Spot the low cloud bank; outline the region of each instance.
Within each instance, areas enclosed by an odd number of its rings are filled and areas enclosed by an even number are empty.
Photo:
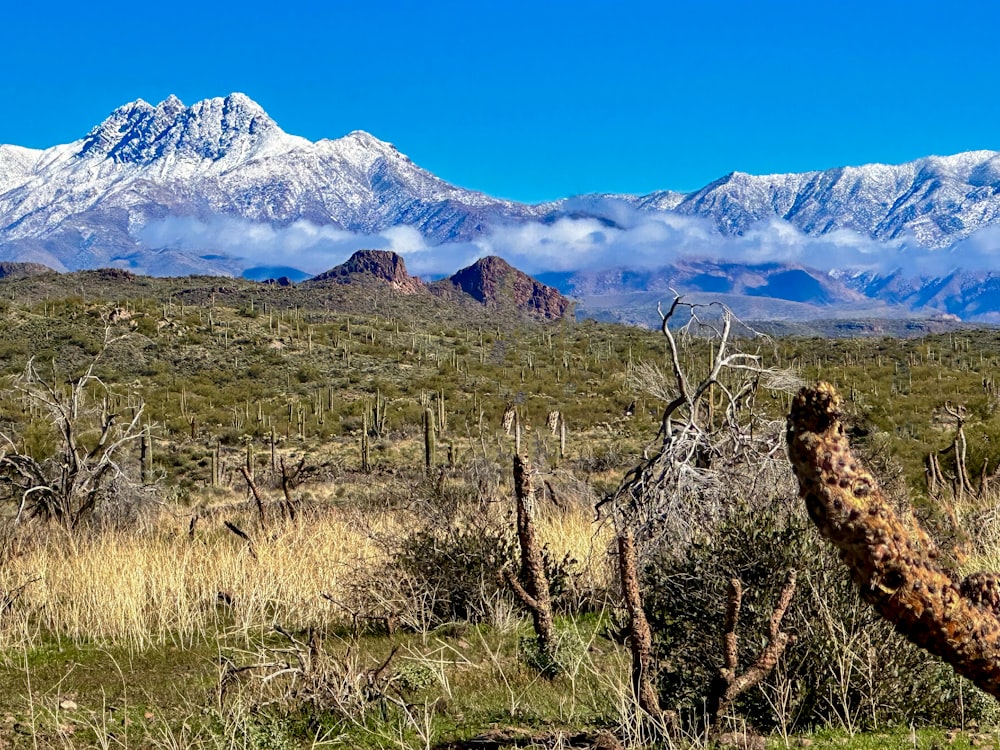
[[[802,265],[828,272],[888,274],[901,268],[907,276],[942,276],[956,269],[975,271],[996,269],[1000,260],[1000,226],[986,227],[947,249],[923,248],[911,236],[882,243],[850,230],[838,230],[819,236],[808,236],[780,218],[762,222],[740,237],[722,236],[709,220],[666,212],[643,212],[617,201],[603,201],[601,206],[566,204],[568,216],[496,227],[475,241],[432,245],[413,227],[396,227],[373,234],[360,234],[304,221],[278,226],[218,215],[212,218],[170,217],[147,224],[138,233],[138,239],[150,249],[169,248],[199,254],[222,254],[232,258],[234,267],[245,268],[261,265],[289,265],[314,275],[345,261],[356,249],[386,249],[402,254],[411,273],[426,276],[447,275],[487,255],[498,255],[527,273],[593,271],[612,268],[655,269],[683,259],[703,259],[744,264],[775,262]],[[600,210],[601,218],[580,214]]]

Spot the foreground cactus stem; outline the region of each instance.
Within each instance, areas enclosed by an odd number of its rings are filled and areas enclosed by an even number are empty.
[[[872,476],[852,454],[842,422],[841,399],[832,385],[823,383],[801,390],[795,398],[788,419],[787,435],[789,456],[811,519],[839,550],[863,596],[901,635],[940,658],[989,694],[1000,698],[1000,621],[997,608],[1000,577],[990,573],[975,573],[959,583],[953,572],[936,563],[936,551],[920,529],[904,523],[892,509]]]

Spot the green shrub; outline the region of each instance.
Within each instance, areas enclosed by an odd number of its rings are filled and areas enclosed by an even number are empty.
[[[407,536],[385,575],[407,576],[416,582],[415,589],[433,593],[433,599],[427,608],[437,623],[460,621],[478,622],[488,618],[489,604],[504,588],[500,575],[502,568],[513,565],[517,557],[516,541],[512,532],[496,529],[469,528],[465,529],[455,526],[442,529],[423,529]]]
[[[766,639],[767,623],[789,568],[798,570],[798,586],[782,628],[796,637],[785,653],[782,664],[762,686],[742,696],[736,710],[759,729],[769,730],[783,723],[795,731],[834,723],[854,728],[931,723],[949,726],[978,718],[995,709],[994,701],[956,676],[948,666],[898,636],[860,597],[846,570],[801,513],[796,499],[763,507],[746,502],[734,508],[707,539],[693,543],[683,556],[665,547],[649,559],[643,570],[644,606],[656,637],[656,657],[662,668],[657,679],[663,705],[697,711],[721,662],[727,585],[734,576],[743,583],[744,595],[738,628],[741,670],[752,664]],[[775,706],[778,695],[785,695],[784,706]]]
[[[577,629],[557,625],[555,629],[555,640],[551,653],[547,653],[540,650],[537,636],[532,635],[521,638],[519,644],[521,654],[527,665],[540,674],[550,678],[562,674],[574,674],[587,654],[588,645]]]

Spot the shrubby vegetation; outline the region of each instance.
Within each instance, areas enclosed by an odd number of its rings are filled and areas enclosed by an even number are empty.
[[[5,435],[0,576],[0,742],[16,745],[194,747],[454,747],[493,728],[493,746],[584,746],[588,742],[700,744],[708,738],[705,707],[722,659],[729,581],[742,582],[738,662],[745,667],[766,647],[768,624],[789,570],[798,572],[795,593],[780,628],[793,637],[761,685],[739,695],[723,724],[777,736],[834,728],[851,733],[900,727],[984,728],[996,719],[994,702],[897,637],[868,610],[806,520],[781,446],[791,384],[823,374],[850,396],[856,434],[900,501],[909,490],[946,552],[969,568],[997,560],[991,474],[1000,462],[1000,424],[995,413],[996,332],[971,331],[913,340],[831,341],[753,338],[735,325],[721,354],[718,337],[659,333],[595,323],[537,323],[501,311],[379,294],[377,311],[363,288],[288,289],[220,279],[125,279],[89,274],[0,283],[5,324],[0,329],[0,431]],[[515,452],[530,457],[536,490],[531,503],[555,620],[555,652],[542,654],[510,575],[527,585],[519,548],[511,470]],[[651,676],[662,716],[638,711],[614,539],[625,531],[635,536],[645,615],[653,631]],[[62,482],[67,465],[66,434],[40,395],[69,404],[75,391],[81,407],[71,413],[80,465],[99,457],[108,416],[119,430],[99,497],[41,502],[41,487]],[[664,410],[678,394],[678,370],[692,390],[663,422]],[[924,469],[928,454],[937,453],[941,481],[928,486]],[[16,456],[37,460],[41,473],[27,483]],[[715,365],[733,352],[749,355],[727,367],[713,374]],[[958,493],[955,481],[963,464],[972,487]],[[967,450],[955,450],[959,425]]]

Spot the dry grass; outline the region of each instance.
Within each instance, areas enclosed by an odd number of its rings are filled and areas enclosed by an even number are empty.
[[[277,621],[287,628],[329,627],[344,620],[346,612],[323,595],[343,602],[348,585],[373,574],[385,560],[385,538],[400,538],[412,529],[412,518],[402,513],[331,508],[277,524],[262,533],[247,516],[233,520],[253,538],[250,545],[225,528],[221,520],[200,523],[193,538],[189,536],[185,520],[165,517],[144,532],[99,532],[71,539],[55,531],[30,530],[33,537],[0,568],[0,592],[14,592],[23,586],[0,619],[0,650],[34,644],[41,636],[56,635],[78,642],[93,642],[138,650],[171,642],[183,644],[219,633],[263,633]],[[576,507],[546,514],[539,521],[540,536],[560,558],[567,553],[584,565],[587,585],[606,584],[605,538],[592,524],[588,509]],[[486,512],[503,513],[502,509],[491,506]]]
[[[252,546],[222,528],[203,529],[192,539],[168,522],[148,533],[104,532],[69,543],[59,535],[49,535],[0,570],[0,588],[10,590],[32,579],[12,608],[13,617],[6,618],[0,629],[0,642],[5,648],[41,630],[76,640],[90,640],[139,648],[173,639],[188,640],[219,630],[253,630],[269,627],[277,618],[293,627],[307,627],[330,619],[330,605],[320,594],[333,591],[360,567],[375,564],[378,553],[367,538],[336,512],[321,517],[285,524],[267,534],[255,533]]]

